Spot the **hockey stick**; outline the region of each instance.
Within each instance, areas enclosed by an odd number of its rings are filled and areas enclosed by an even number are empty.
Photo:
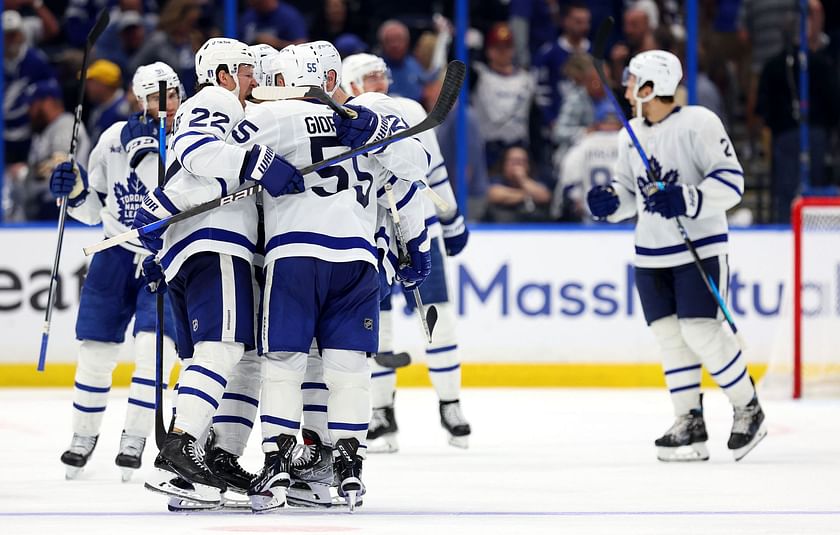
[[[653,170],[646,154],[629,122],[625,116],[622,108],[611,88],[604,73],[603,66],[606,48],[606,43],[615,21],[612,17],[608,17],[599,27],[595,38],[593,50],[595,68],[601,83],[623,125],[630,137],[634,146],[645,166],[648,175],[656,184],[659,190],[664,189],[664,185],[657,174]],[[679,217],[674,217],[675,222],[687,248],[690,253],[707,289],[711,293],[729,325],[739,344],[743,348],[744,344],[739,334],[732,315],[727,306],[713,278],[706,272],[698,253]]]
[[[465,77],[466,67],[462,62],[454,61],[449,64],[440,94],[432,110],[424,120],[412,127],[399,131],[376,142],[370,143],[347,151],[328,159],[315,163],[300,170],[301,174],[304,175],[385,146],[400,140],[416,136],[441,124],[454,105]],[[251,196],[262,190],[262,185],[256,184],[244,188],[223,197],[215,199],[143,227],[125,232],[84,248],[85,255],[89,255],[135,239],[142,235],[167,227],[174,223]]]
[[[402,232],[396,200],[390,183],[386,183],[384,187],[390,208],[390,214],[394,224],[395,237],[399,248],[399,265],[402,267],[410,264],[407,243]],[[432,304],[427,311],[422,301],[419,288],[416,284],[411,291],[415,301],[425,336],[429,343],[432,343],[432,335],[438,316],[437,308]]]
[[[375,362],[382,367],[395,369],[407,366],[411,363],[411,357],[409,353],[405,352],[401,352],[399,353],[377,354],[374,358]]]
[[[68,205],[66,196],[58,198],[59,208],[58,231],[55,255],[51,275],[42,334],[39,358],[37,367],[37,371],[44,371],[46,358],[55,293],[63,241]],[[102,9],[94,25],[87,36],[80,75],[77,105],[75,110],[69,156],[72,167],[76,167],[76,156],[78,131],[81,120],[86,81],[86,75],[90,51],[93,46],[109,23],[109,9]]]
[[[283,100],[297,98],[309,98],[314,99],[328,106],[335,112],[345,118],[350,119],[356,119],[358,115],[353,109],[344,107],[337,103],[323,88],[316,86],[288,87],[275,86],[258,86],[252,90],[252,97],[257,100],[264,101],[270,101]]]
[[[166,429],[164,425],[163,412],[164,330],[164,320],[165,316],[164,305],[164,297],[162,291],[157,291],[156,296],[156,344],[155,367],[155,439],[158,450],[162,450],[166,433]],[[163,188],[165,180],[166,154],[166,121],[168,98],[167,81],[159,81],[159,109],[158,113],[159,123],[159,151],[158,186]]]

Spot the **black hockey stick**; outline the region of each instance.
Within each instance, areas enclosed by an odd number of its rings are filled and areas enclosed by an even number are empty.
[[[51,272],[49,289],[45,312],[45,318],[42,331],[42,337],[39,358],[37,367],[38,371],[44,371],[47,351],[52,313],[61,255],[68,203],[66,195],[58,200],[60,206],[59,212],[57,242],[53,265]],[[94,25],[87,36],[80,75],[80,80],[77,103],[75,110],[69,156],[72,166],[76,167],[76,155],[79,126],[81,122],[82,110],[84,99],[88,62],[91,49],[109,23],[109,9],[102,9]]]
[[[449,64],[440,94],[432,110],[424,120],[413,126],[397,132],[378,141],[349,150],[333,157],[313,164],[300,170],[301,174],[305,175],[354,157],[388,145],[397,141],[415,136],[439,125],[443,122],[455,103],[464,80],[466,71],[465,65],[459,61],[454,61]],[[262,190],[262,186],[257,183],[217,199],[212,200],[172,216],[136,229],[125,232],[84,248],[85,255],[89,255],[135,239],[142,235],[167,227],[172,224],[254,195]]]
[[[164,321],[165,317],[164,306],[164,297],[162,291],[157,291],[156,296],[156,316],[155,395],[155,440],[159,451],[162,449],[166,433],[163,418],[164,351]],[[167,82],[163,79],[159,84],[159,131],[158,186],[163,188],[165,180],[166,152],[166,121],[168,98]]]
[[[288,87],[276,86],[258,86],[252,90],[252,97],[257,100],[264,101],[272,101],[296,98],[309,98],[314,99],[328,106],[335,112],[345,118],[350,119],[355,119],[358,115],[353,109],[347,108],[337,103],[323,88],[316,86]]]
[[[611,88],[604,73],[603,66],[606,49],[606,42],[614,24],[614,19],[609,17],[601,23],[596,34],[593,50],[595,68],[601,83],[610,99],[616,113],[630,137],[636,150],[644,163],[648,175],[654,182],[660,190],[664,188],[660,178],[651,166],[650,162],[633,129],[624,114],[623,110]],[[674,217],[675,222],[687,248],[708,290],[715,299],[718,306],[742,348],[744,344],[739,334],[733,318],[713,278],[708,274],[703,266],[698,253],[679,217]]]
[[[398,353],[392,353],[382,354],[378,353],[374,358],[375,362],[382,367],[395,369],[410,365],[412,360],[410,354],[406,352],[402,352]]]

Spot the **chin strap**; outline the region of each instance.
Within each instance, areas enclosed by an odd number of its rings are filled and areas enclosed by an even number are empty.
[[[635,117],[643,117],[642,110],[642,105],[647,102],[651,101],[655,96],[652,91],[648,96],[643,98],[639,96],[638,92],[639,90],[639,85],[635,85],[633,93],[634,99],[636,103],[635,110]]]

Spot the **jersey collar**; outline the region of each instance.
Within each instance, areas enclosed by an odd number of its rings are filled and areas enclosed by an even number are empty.
[[[681,106],[678,105],[667,115],[662,119],[656,123],[651,123],[648,119],[644,118],[644,124],[649,127],[651,127],[655,125],[656,124],[660,124],[664,122],[666,120],[673,115],[677,113],[681,110]]]

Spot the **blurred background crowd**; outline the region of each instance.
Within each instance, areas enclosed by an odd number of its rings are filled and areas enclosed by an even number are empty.
[[[685,58],[686,32],[682,1],[675,0],[471,0],[467,43],[470,59],[466,193],[469,220],[501,222],[586,222],[582,201],[589,183],[608,180],[615,151],[610,149],[621,126],[596,75],[590,53],[595,28],[610,15],[617,21],[607,52],[606,70],[613,90],[622,95],[621,74],[630,57],[644,50],[665,49]],[[129,86],[137,66],[163,60],[178,72],[189,96],[195,85],[194,52],[209,37],[224,35],[223,0],[5,0],[2,23],[4,35],[4,121],[5,163],[3,195],[4,221],[52,220],[58,214],[45,183],[51,168],[68,150],[84,41],[100,9],[111,8],[111,23],[97,43],[87,75],[84,122],[79,141],[79,158],[82,163],[104,129],[138,108]],[[800,191],[799,122],[806,119],[810,127],[810,186],[829,187],[840,184],[838,128],[840,81],[840,1],[809,0],[807,20],[810,114],[802,119],[798,97],[799,0],[700,0],[697,101],[722,117],[745,169],[747,186],[743,204],[730,216],[737,224],[789,222],[791,201]],[[343,56],[364,51],[382,55],[390,69],[391,93],[415,99],[429,108],[439,93],[442,68],[452,55],[452,2],[437,0],[239,0],[237,38],[250,44],[267,43],[279,49],[289,44],[324,38],[334,43]],[[455,136],[454,113],[437,131],[452,179],[454,170]],[[676,100],[686,103],[686,91],[682,87]],[[595,169],[583,177],[581,169]]]

